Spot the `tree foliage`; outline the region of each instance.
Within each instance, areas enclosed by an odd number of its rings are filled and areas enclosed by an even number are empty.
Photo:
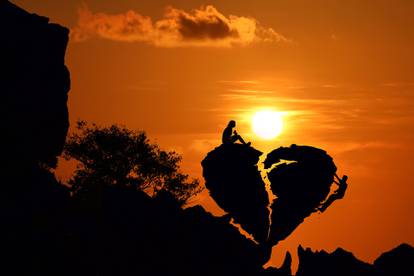
[[[144,191],[154,197],[161,191],[169,192],[180,204],[185,204],[191,198],[202,190],[197,179],[189,180],[189,175],[181,173],[179,165],[182,157],[175,152],[161,150],[156,144],[151,144],[144,131],[135,131],[116,125],[108,127],[101,127],[94,124],[90,125],[80,120],[77,124],[77,131],[69,136],[66,143],[63,157],[68,160],[74,159],[79,162],[73,175],[68,182],[75,193],[80,194],[90,191],[93,187],[105,185],[127,187]]]

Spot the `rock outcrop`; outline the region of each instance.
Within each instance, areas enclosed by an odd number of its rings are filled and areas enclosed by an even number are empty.
[[[78,246],[72,248],[72,260],[77,272],[90,271],[89,275],[179,275],[255,275],[260,272],[265,261],[260,247],[239,233],[238,229],[230,224],[225,218],[215,217],[199,206],[183,209],[167,194],[160,194],[156,198],[152,198],[142,192],[132,189],[109,187],[104,189],[100,203],[99,208],[84,205],[89,201],[81,201],[76,203],[77,211],[73,225],[78,226],[73,231],[74,242],[70,243]]]
[[[296,276],[309,276],[314,275],[323,276],[334,275],[339,276],[360,275],[369,276],[374,275],[373,267],[369,264],[359,260],[351,253],[339,248],[330,254],[323,250],[313,252],[310,248],[304,249],[300,245],[298,249],[299,265]]]
[[[70,88],[70,81],[69,72],[64,63],[65,52],[68,41],[69,30],[59,25],[50,23],[48,18],[29,13],[19,8],[8,1],[1,0],[0,5],[0,102],[3,112],[1,117],[3,151],[1,159],[6,160],[10,167],[27,163],[42,163],[53,167],[56,163],[56,158],[62,151],[69,124],[68,120],[67,95]]]
[[[414,247],[404,243],[391,250],[380,255],[374,262],[374,266],[379,275],[383,276],[400,275],[414,275]]]
[[[69,193],[56,179],[49,169],[55,167],[57,158],[63,148],[68,127],[67,95],[70,87],[70,78],[64,60],[69,30],[59,25],[50,23],[48,18],[28,13],[8,1],[0,0],[0,80],[1,135],[2,151],[0,157],[1,164],[0,171],[2,188],[0,194],[1,244],[2,257],[1,275],[61,275],[62,267],[68,267],[69,256],[65,255],[65,231],[68,221],[66,215],[69,199]]]
[[[324,250],[315,252],[308,248],[304,250],[300,245],[298,249],[299,263],[298,271],[295,276],[312,276],[316,275],[321,276],[329,276],[333,275],[340,276],[347,276],[351,275],[356,276],[384,276],[407,275],[414,275],[414,268],[413,264],[414,258],[414,248],[407,244],[402,244],[396,248],[384,253],[374,261],[374,264],[365,263],[359,260],[351,253],[339,248],[330,254]]]

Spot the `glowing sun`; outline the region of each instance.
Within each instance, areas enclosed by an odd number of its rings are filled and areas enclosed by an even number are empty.
[[[252,120],[252,127],[255,134],[261,138],[269,140],[274,138],[278,136],[281,132],[283,128],[283,122],[281,114],[279,112],[268,110],[262,110],[264,111],[259,111],[254,114]]]

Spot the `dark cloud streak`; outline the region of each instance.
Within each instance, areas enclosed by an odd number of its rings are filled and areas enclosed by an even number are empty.
[[[150,17],[144,16],[132,10],[122,14],[93,13],[85,6],[79,9],[79,17],[78,24],[72,29],[71,36],[76,41],[82,41],[95,37],[116,41],[131,42],[141,42],[150,44],[159,47],[223,47],[244,46],[259,42],[276,43],[290,41],[282,35],[278,33],[271,28],[266,28],[260,25],[256,19],[250,17],[236,16],[232,15],[226,16],[221,13],[213,6],[209,5],[189,12],[171,7],[167,8],[163,18],[154,22]]]

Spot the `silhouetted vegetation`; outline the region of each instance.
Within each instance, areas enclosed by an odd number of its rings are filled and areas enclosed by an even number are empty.
[[[114,186],[137,189],[147,192],[150,196],[155,196],[161,191],[170,192],[180,205],[185,204],[192,197],[199,193],[202,189],[197,179],[189,180],[189,175],[179,172],[181,156],[174,152],[161,150],[156,144],[151,144],[144,132],[130,130],[124,127],[114,125],[107,127],[101,127],[94,124],[90,125],[80,120],[77,124],[77,132],[73,133],[68,137],[63,153],[67,160],[74,159],[79,162],[76,171],[68,183],[79,197],[88,192],[95,192],[103,186]]]

